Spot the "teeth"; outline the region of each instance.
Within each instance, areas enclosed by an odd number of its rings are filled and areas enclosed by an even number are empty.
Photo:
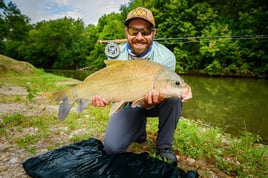
[[[138,43],[139,44],[135,44],[141,46],[141,45],[145,45],[144,44]]]

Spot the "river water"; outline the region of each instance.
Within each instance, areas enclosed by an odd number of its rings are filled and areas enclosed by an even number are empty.
[[[263,139],[263,143],[268,143],[268,80],[260,79],[230,78],[226,78],[193,76],[182,76],[186,82],[192,86],[193,98],[184,104],[183,116],[189,118],[202,121],[208,125],[215,126],[222,128],[227,132],[238,135],[244,130],[260,135]]]
[[[203,121],[206,125],[220,127],[226,132],[231,133],[234,135],[238,135],[244,130],[260,135],[263,143],[268,143],[268,80],[262,79],[240,78],[211,77],[187,75],[182,75],[183,79],[192,87],[193,98],[184,103],[182,116],[190,119]],[[56,74],[83,80],[91,72],[75,71],[48,71]]]

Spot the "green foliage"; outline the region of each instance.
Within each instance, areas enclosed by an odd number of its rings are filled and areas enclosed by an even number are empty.
[[[21,124],[23,121],[22,116],[19,114],[16,113],[10,116],[5,116],[4,115],[3,120],[0,124],[1,124],[0,127],[1,129],[6,127],[8,128],[10,128],[6,126],[10,125],[13,126],[17,126]]]
[[[6,26],[5,31],[6,35],[4,36],[6,40],[23,41],[26,37],[27,39],[29,29],[31,28],[31,25],[29,25],[29,18],[21,13],[20,11],[13,2],[9,2],[6,7],[3,8],[3,14],[2,14],[4,21],[4,25]]]
[[[180,124],[181,132],[177,134],[178,136],[175,141],[176,146],[175,146],[179,151],[184,153],[194,158],[197,158],[203,156],[204,152],[203,151],[199,146],[200,146],[201,142],[199,135],[199,131],[197,125],[189,125],[189,124],[184,122],[180,122]]]
[[[200,41],[200,45],[202,45],[199,50],[200,53],[202,57],[201,62],[202,66],[199,67],[205,72],[211,74],[227,74],[240,73],[240,68],[242,65],[242,60],[240,55],[240,51],[239,47],[238,42],[231,39],[226,38],[214,39],[213,38],[209,41]],[[204,36],[222,36],[226,37],[227,36],[231,36],[231,31],[229,30],[227,25],[225,25],[218,23],[214,23],[216,24],[210,24],[210,26],[206,27],[202,32]]]
[[[6,5],[2,0],[0,8],[0,53],[19,59],[23,59],[24,55],[19,54],[19,50],[24,43],[24,40],[28,38],[28,34],[29,30],[33,27],[29,24],[29,18],[21,13],[20,11],[13,2],[10,2]]]
[[[267,51],[268,45],[267,40],[263,39],[256,39],[248,41],[248,40],[243,41],[239,41],[239,44],[243,50],[241,50],[241,55],[244,64],[248,64],[246,69],[243,70],[246,74],[250,73],[254,73],[260,75],[267,75],[268,71],[268,56]],[[238,25],[239,31],[236,31],[241,34],[253,34],[251,35],[260,34],[267,34],[267,20],[263,20],[268,18],[268,14],[267,7],[260,7],[256,9],[252,8],[248,11],[239,13],[239,21],[241,21],[242,22]]]
[[[29,86],[27,84],[26,89],[28,93],[27,96],[28,101],[29,100],[30,101],[35,97],[38,95],[37,91],[33,89]]]
[[[91,70],[97,70],[104,67],[103,60],[107,59],[104,53],[105,45],[101,45],[96,42],[99,40],[109,40],[125,38],[123,22],[126,17],[128,12],[136,7],[141,6],[151,9],[155,16],[157,31],[157,38],[176,38],[180,40],[169,40],[159,41],[173,51],[177,59],[177,66],[176,70],[180,72],[196,72],[207,73],[211,75],[237,75],[248,76],[267,77],[268,71],[267,38],[268,14],[266,1],[262,0],[253,1],[253,0],[222,1],[208,0],[195,1],[191,0],[132,0],[127,4],[121,5],[120,9],[121,13],[113,13],[107,14],[101,17],[96,26],[92,25],[85,26],[81,18],[76,20],[67,17],[60,19],[47,21],[43,21],[33,25],[29,24],[29,18],[21,13],[14,3],[6,4],[1,0],[0,13],[0,52],[17,59],[27,61],[41,68],[74,69],[89,66]],[[245,36],[252,37],[247,39],[239,38],[219,38],[220,36],[224,37],[231,36]],[[265,38],[253,38],[257,35],[266,35]]]
[[[86,42],[82,35],[80,35],[84,33],[84,23],[80,20],[76,20],[69,18],[65,18],[46,22],[42,22],[38,23],[35,29],[31,30],[29,34],[30,38],[30,45],[28,49],[28,60],[36,66],[40,67],[49,68],[66,68],[64,69],[73,68],[80,68],[82,64],[84,65],[83,61],[85,61],[87,52]]]
[[[120,39],[124,38],[124,28],[123,21],[120,14],[113,13],[111,14],[102,16],[99,20],[96,28],[95,31],[98,35],[97,36],[97,40],[105,40]],[[95,43],[94,49],[90,52],[90,57],[89,55],[87,59],[91,69],[96,70],[100,69],[100,68],[104,67],[104,65],[103,61],[107,58],[104,52],[106,46]]]

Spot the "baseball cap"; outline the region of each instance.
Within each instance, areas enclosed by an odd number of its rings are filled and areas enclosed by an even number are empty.
[[[154,17],[151,11],[148,9],[141,7],[139,7],[129,12],[125,21],[124,24],[125,25],[127,26],[130,21],[134,19],[138,19],[137,18],[145,20],[150,23],[154,28],[155,26],[155,22]]]

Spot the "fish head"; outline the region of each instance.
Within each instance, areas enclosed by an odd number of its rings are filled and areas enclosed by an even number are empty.
[[[170,70],[169,70],[159,73],[154,82],[154,88],[159,91],[163,93],[165,97],[178,97],[182,99],[184,101],[192,98],[192,94],[191,87],[186,83],[184,81],[178,74]]]

